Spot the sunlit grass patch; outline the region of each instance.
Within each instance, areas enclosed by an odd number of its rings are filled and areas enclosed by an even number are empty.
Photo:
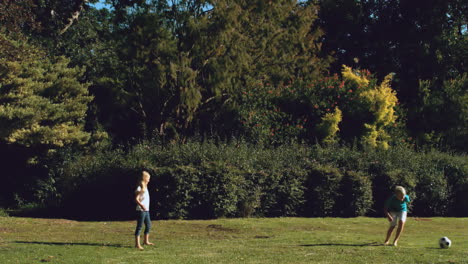
[[[142,252],[133,248],[133,233],[135,225],[134,221],[112,222],[85,222],[60,219],[44,219],[0,217],[0,257],[3,263],[175,263],[468,263],[468,243],[467,218],[429,218],[425,219],[409,218],[398,247],[382,246],[384,235],[388,224],[384,218],[259,218],[200,220],[175,220],[153,221],[152,239],[156,246],[147,246]],[[437,241],[441,236],[448,236],[453,242],[452,247],[446,250],[438,248]]]

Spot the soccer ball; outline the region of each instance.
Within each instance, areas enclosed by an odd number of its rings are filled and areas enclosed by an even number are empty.
[[[449,248],[451,245],[451,240],[447,237],[443,237],[439,239],[439,244],[441,248]]]

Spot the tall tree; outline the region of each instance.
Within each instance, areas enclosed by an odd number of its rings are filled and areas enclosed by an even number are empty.
[[[0,190],[0,206],[11,206],[14,199],[17,204],[32,199],[34,195],[35,182],[40,176],[44,176],[38,167],[42,159],[60,148],[68,146],[79,146],[87,143],[90,137],[89,133],[84,130],[84,120],[88,105],[92,98],[88,94],[88,84],[79,81],[83,73],[81,68],[68,66],[69,62],[66,58],[49,56],[42,50],[22,40],[13,40],[4,34],[0,34],[0,68],[0,149],[2,168],[1,180],[4,184]]]
[[[224,127],[224,130],[232,130],[227,121],[232,118],[229,113],[235,112],[236,104],[239,96],[243,90],[259,80],[275,83],[281,83],[296,78],[312,79],[317,77],[327,69],[329,61],[327,56],[321,56],[319,39],[322,33],[315,23],[317,16],[317,7],[303,5],[296,1],[214,1],[210,2],[200,1],[197,7],[182,5],[183,9],[172,6],[173,12],[177,12],[177,17],[183,19],[171,24],[177,25],[174,30],[178,39],[178,47],[192,57],[191,67],[198,73],[197,82],[201,88],[202,100],[200,104],[199,119],[202,130],[212,130]],[[183,14],[185,12],[194,12],[198,15]]]
[[[171,133],[191,134],[195,131],[205,132],[210,130],[217,131],[221,128],[227,131],[232,128],[226,125],[231,118],[225,118],[227,114],[235,112],[235,101],[244,88],[261,79],[277,83],[288,81],[295,78],[313,78],[323,73],[327,68],[329,61],[327,56],[321,57],[319,39],[322,33],[314,23],[317,17],[317,11],[314,6],[301,4],[297,1],[258,1],[253,3],[245,1],[168,1],[114,1],[115,35],[119,36],[117,53],[121,62],[100,84],[96,84],[96,89],[110,91],[115,98],[121,98],[121,105],[115,104],[112,113],[118,113],[127,127],[141,128],[130,133],[137,137],[150,137],[156,133],[160,134]]]

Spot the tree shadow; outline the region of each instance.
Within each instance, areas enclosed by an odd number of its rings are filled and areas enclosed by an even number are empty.
[[[126,246],[119,244],[96,243],[74,242],[50,242],[32,241],[16,241],[13,243],[24,244],[31,244],[46,245],[50,245],[69,246],[73,246],[77,245],[84,246],[88,246],[107,247],[128,248],[132,248],[130,246]]]
[[[384,246],[383,243],[375,242],[372,242],[368,243],[354,244],[336,243],[328,243],[310,244],[303,244],[299,246],[306,247],[325,246],[343,246],[356,247],[360,247],[379,246]]]

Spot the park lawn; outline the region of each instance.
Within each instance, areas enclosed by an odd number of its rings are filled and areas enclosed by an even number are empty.
[[[111,264],[140,263],[284,263],[468,263],[468,218],[409,218],[398,247],[381,246],[388,223],[384,218],[259,218],[200,220],[179,220],[153,221],[152,240],[156,246],[146,246],[142,252],[133,248],[133,231],[135,225],[134,221],[92,222],[52,219],[0,217],[0,263],[107,263]],[[448,249],[438,249],[438,239],[443,236],[448,236],[452,241],[452,247]]]

